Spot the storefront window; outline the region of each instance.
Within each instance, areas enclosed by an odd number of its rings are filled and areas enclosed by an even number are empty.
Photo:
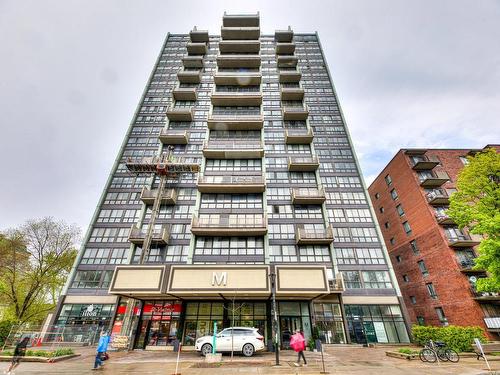
[[[408,334],[402,316],[400,307],[397,305],[345,305],[347,320],[351,341],[355,343],[369,343],[373,342],[388,343],[409,342]]]
[[[340,306],[338,303],[314,303],[314,311],[316,326],[319,332],[319,337],[322,342],[327,344],[338,343],[345,343],[345,339],[344,330]]]
[[[174,339],[178,336],[179,320],[182,310],[182,304],[178,301],[145,301],[142,311],[142,319],[140,325],[139,336],[137,342],[136,347],[141,348],[148,346],[165,346],[171,344]]]

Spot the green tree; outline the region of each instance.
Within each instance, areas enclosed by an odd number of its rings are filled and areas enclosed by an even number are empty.
[[[58,295],[62,288],[76,256],[75,244],[79,239],[79,229],[49,217],[37,220],[29,220],[22,226],[0,235],[0,305],[3,311],[3,320],[8,320],[19,324],[41,322],[49,311],[55,307]]]
[[[500,155],[492,147],[472,157],[468,157],[469,163],[463,168],[458,177],[457,184],[458,191],[451,196],[449,209],[447,213],[458,225],[462,229],[466,226],[471,233],[480,235],[484,237],[479,246],[479,252],[475,267],[488,271],[488,277],[478,279],[476,286],[477,290],[488,292],[500,292]]]

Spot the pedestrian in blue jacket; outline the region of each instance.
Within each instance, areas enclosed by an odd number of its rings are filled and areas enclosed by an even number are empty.
[[[93,370],[97,370],[103,367],[103,357],[107,351],[108,346],[110,339],[106,331],[102,331],[101,334],[97,348],[96,352],[95,363],[93,369]]]

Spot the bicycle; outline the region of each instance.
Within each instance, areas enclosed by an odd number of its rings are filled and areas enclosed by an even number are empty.
[[[434,342],[430,340],[419,353],[419,359],[423,362],[435,363],[438,359],[444,362],[449,361],[456,364],[459,360],[459,354],[454,350],[447,347],[445,343],[441,342]]]

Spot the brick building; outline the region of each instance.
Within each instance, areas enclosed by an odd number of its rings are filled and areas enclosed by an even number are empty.
[[[487,275],[484,271],[473,269],[474,263],[480,238],[460,230],[457,226],[446,214],[450,194],[456,190],[456,180],[459,172],[467,162],[466,157],[480,150],[462,149],[401,149],[397,153],[369,187],[369,191],[376,213],[404,299],[412,323],[431,325],[473,325],[480,326],[487,330],[490,337],[498,339],[500,330],[500,298],[497,293],[476,293],[475,284],[477,279]],[[500,149],[498,145],[488,146]]]

